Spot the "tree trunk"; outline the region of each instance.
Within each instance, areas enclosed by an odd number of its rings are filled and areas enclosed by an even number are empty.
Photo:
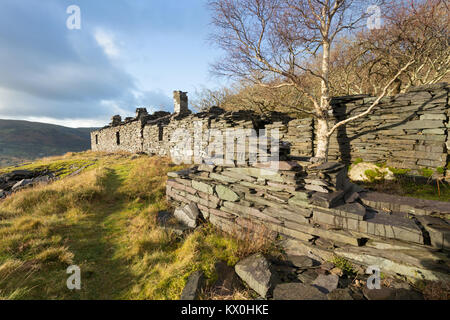
[[[330,109],[329,86],[328,88],[329,80],[330,49],[330,43],[324,40],[323,45],[322,70],[321,93],[321,98],[320,103],[319,110],[316,110],[317,116],[317,147],[316,151],[315,156],[317,162],[326,162],[328,159],[329,140],[328,133],[329,128],[328,113]]]
[[[315,157],[318,162],[326,162],[328,158],[329,139],[327,134],[329,129],[328,126],[328,120],[326,119],[319,119],[321,118],[317,119],[317,128],[316,132],[317,138],[317,146],[315,154]]]

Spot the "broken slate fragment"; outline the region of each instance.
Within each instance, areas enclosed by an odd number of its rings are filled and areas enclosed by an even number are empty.
[[[255,254],[242,260],[235,266],[235,270],[239,277],[252,289],[258,293],[261,297],[266,298],[269,290],[271,286],[271,282],[272,274],[270,270],[269,262],[263,255],[259,254]]]
[[[31,179],[24,179],[18,182],[13,186],[11,190],[14,191],[15,191],[24,187],[28,185],[33,183],[33,180]]]
[[[273,296],[274,300],[326,300],[327,296],[317,288],[313,286],[301,283],[284,283],[278,285],[275,287]]]
[[[289,256],[288,257],[288,261],[294,266],[298,268],[309,268],[313,266],[314,264],[314,260],[306,256],[303,256],[291,255]]]
[[[329,193],[324,193],[318,192],[314,193],[312,197],[311,198],[311,203],[318,206],[326,208],[332,208],[339,204],[343,198],[344,196],[344,191],[335,191],[337,192]]]
[[[196,271],[190,275],[184,288],[182,292],[180,300],[197,300],[202,288],[204,287],[205,283],[205,279],[203,271]]]
[[[177,208],[174,212],[174,216],[181,222],[187,226],[191,228],[196,228],[197,226],[197,220],[200,214],[197,206],[194,202],[182,208]]]
[[[327,296],[328,300],[354,300],[351,294],[351,290],[347,288],[345,289],[336,289],[328,294]]]
[[[312,285],[316,286],[319,290],[325,294],[327,294],[331,292],[336,289],[337,289],[339,280],[339,276],[332,274],[328,275],[319,275],[316,280],[313,281]]]

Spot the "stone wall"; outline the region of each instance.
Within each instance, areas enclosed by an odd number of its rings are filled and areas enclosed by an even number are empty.
[[[143,141],[142,136],[142,126],[140,121],[136,120],[127,121],[119,125],[105,128],[91,133],[91,150],[98,151],[117,152],[121,151],[133,153],[137,153],[142,152],[142,145]]]
[[[330,159],[349,164],[359,158],[367,162],[384,163],[391,167],[411,169],[413,174],[424,168],[430,168],[436,171],[446,170],[450,153],[450,142],[448,132],[450,111],[448,103],[450,86],[445,83],[413,88],[406,93],[384,98],[379,106],[369,115],[338,129],[330,139]],[[272,128],[280,131],[280,140],[289,146],[289,155],[311,157],[316,143],[314,132],[315,125],[312,119],[293,119],[284,114],[276,113],[263,117],[250,111],[226,112],[216,107],[206,112],[191,114],[185,110],[181,113],[169,114],[161,111],[150,116],[140,110],[136,118],[131,118],[121,121],[120,116],[115,116],[110,125],[91,133],[92,150],[113,152],[117,151],[138,152],[168,156],[177,142],[172,139],[174,131],[180,130],[187,134],[195,135],[195,124],[204,129],[216,129],[224,132],[228,129],[266,129],[268,133]],[[346,118],[366,110],[374,98],[362,95],[334,98],[332,102],[335,112],[331,115],[332,123]],[[215,137],[203,135],[202,148],[215,143]],[[181,91],[175,91],[175,105],[179,105]],[[199,149],[192,138],[191,147]],[[120,134],[120,146],[117,142],[117,134]]]
[[[438,84],[438,85],[418,87],[411,89],[406,93],[383,99],[380,105],[374,109],[371,114],[337,130],[331,139],[330,155],[334,158],[348,163],[358,158],[368,162],[385,163],[389,166],[417,170],[423,168],[445,168],[448,162],[449,147],[447,149],[449,121],[449,108],[448,101],[450,88],[448,84]],[[368,108],[375,98],[368,97],[343,97],[332,100],[335,107],[334,119],[341,120],[360,113]]]
[[[402,275],[413,278],[450,281],[450,261],[447,254],[440,251],[450,250],[450,205],[446,203],[402,198],[394,199],[376,193],[366,192],[348,181],[345,168],[342,164],[330,163],[314,168],[308,167],[309,163],[293,162],[280,162],[280,171],[272,171],[262,164],[251,167],[226,167],[203,165],[182,171],[169,173],[166,192],[169,201],[174,205],[196,204],[203,218],[222,230],[239,236],[248,233],[259,233],[272,239],[281,239],[286,250],[296,254],[307,255],[320,261],[326,261],[337,255],[367,266],[378,265],[384,273]],[[325,186],[322,192],[314,191],[314,186]]]

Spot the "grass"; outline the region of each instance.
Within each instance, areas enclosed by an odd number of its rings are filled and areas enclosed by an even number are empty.
[[[440,182],[439,190],[436,181],[431,181],[428,183],[417,183],[413,177],[401,176],[397,176],[397,179],[393,181],[383,180],[377,180],[370,182],[363,183],[363,187],[372,190],[384,193],[394,194],[402,196],[423,199],[450,202],[450,186],[448,182]]]
[[[346,259],[342,257],[336,256],[335,255],[331,261],[335,266],[343,271],[343,273],[349,277],[352,277],[356,275],[357,273],[354,269],[354,268],[351,262]]]
[[[78,175],[64,178],[46,186],[39,186],[16,193],[0,203],[0,299],[178,299],[189,275],[196,270],[203,270],[210,284],[215,280],[214,264],[221,259],[232,266],[244,256],[262,248],[254,245],[252,249],[241,241],[223,234],[207,224],[181,238],[158,227],[156,221],[157,211],[169,209],[165,199],[165,184],[167,172],[182,169],[165,159],[123,154],[111,154],[87,152],[50,158],[25,166],[26,169],[60,167],[67,168],[92,164]],[[78,265],[81,270],[81,290],[70,291],[66,286],[67,275],[66,270],[69,265]],[[249,294],[245,291],[233,293],[233,297],[248,298]]]
[[[42,171],[49,170],[56,173],[57,177],[63,178],[80,169],[82,169],[88,166],[92,166],[96,164],[97,158],[93,156],[93,153],[89,152],[83,152],[81,153],[68,153],[62,157],[50,157],[41,159],[36,161],[23,164],[19,166],[12,166],[0,168],[0,174],[4,174],[13,171],[17,170],[21,170]]]
[[[450,186],[449,182],[442,179],[439,182],[439,187],[435,180],[431,179],[434,173],[433,169],[425,168],[419,169],[421,177],[428,178],[428,183],[424,183],[423,180],[419,182],[414,176],[409,175],[411,170],[407,169],[400,169],[392,167],[388,167],[390,171],[394,174],[396,180],[385,180],[386,173],[377,169],[373,170],[366,170],[365,174],[368,179],[368,182],[357,182],[367,189],[385,193],[388,193],[408,197],[431,200],[450,202]],[[444,172],[444,168],[437,168],[436,172],[440,174]],[[386,164],[380,163],[376,165],[381,168],[386,168]],[[362,159],[357,159],[354,164],[360,163]]]

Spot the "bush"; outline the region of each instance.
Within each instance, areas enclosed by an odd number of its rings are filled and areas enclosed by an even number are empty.
[[[357,273],[354,269],[353,264],[352,266],[351,262],[344,258],[343,257],[335,256],[332,260],[331,262],[337,267],[343,271],[345,275],[349,276],[349,277],[354,275]]]
[[[433,175],[434,171],[432,169],[428,168],[422,168],[420,171],[421,175],[427,178],[429,178]]]
[[[407,174],[407,173],[411,171],[410,169],[402,169],[391,167],[389,167],[389,170],[396,176],[403,176]]]
[[[373,170],[369,169],[364,172],[369,181],[370,182],[374,182],[377,180],[384,180],[385,175],[386,177],[387,172],[381,172],[381,171],[377,169]]]

